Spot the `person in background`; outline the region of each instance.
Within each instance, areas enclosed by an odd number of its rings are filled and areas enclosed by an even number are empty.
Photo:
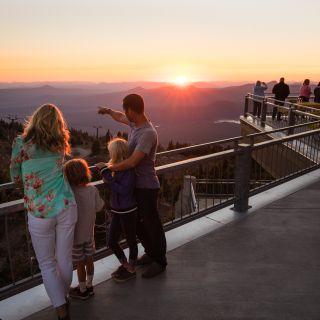
[[[284,105],[284,102],[288,96],[289,96],[290,92],[289,86],[285,83],[285,79],[282,77],[279,82],[280,83],[275,84],[272,90],[272,93],[275,94],[275,104],[282,106]],[[277,107],[273,107],[272,118],[274,121],[277,115],[277,120],[280,121],[281,119],[282,113],[280,112],[278,112],[278,108]]]
[[[23,185],[24,193],[24,205],[28,213],[28,227],[46,291],[58,315],[58,319],[70,319],[68,304],[68,296],[73,274],[72,257],[72,250],[74,235],[74,230],[77,219],[77,208],[73,192],[63,173],[63,163],[65,156],[70,153],[69,132],[62,114],[54,104],[44,104],[35,111],[25,126],[23,134],[14,140],[10,165],[11,178],[15,182]]]
[[[254,88],[253,92],[254,96],[254,104],[253,115],[256,116],[256,114],[259,118],[261,114],[261,107],[263,99],[265,95],[265,90],[269,89],[265,82],[262,82],[258,80],[255,85]]]
[[[104,205],[104,202],[101,198],[98,189],[94,186],[89,184],[91,177],[90,170],[86,161],[82,159],[73,159],[65,163],[64,169],[65,174],[71,186],[75,196],[78,210],[78,220],[75,227],[72,258],[73,256],[73,262],[77,269],[79,285],[75,288],[71,288],[70,293],[70,297],[78,299],[85,300],[94,294],[93,287],[94,266],[93,255],[95,251],[94,230],[96,216],[96,212],[101,211]]]
[[[133,167],[123,171],[112,172],[105,163],[99,163],[95,165],[100,169],[101,175],[104,181],[111,190],[110,200],[111,212],[111,218],[109,232],[108,245],[116,256],[121,264],[119,268],[112,274],[112,278],[118,282],[124,282],[136,277],[136,266],[138,251],[136,230],[137,210],[137,203],[134,195],[136,178]],[[126,140],[119,138],[115,138],[109,142],[108,147],[110,158],[109,164],[115,165],[127,159],[129,154],[128,145]],[[118,242],[123,231],[129,248],[129,262]]]
[[[314,90],[314,97],[315,95],[314,99],[315,104],[316,103],[320,103],[320,81],[317,86]]]
[[[166,239],[158,209],[158,196],[160,185],[155,169],[156,151],[158,143],[158,136],[156,130],[145,114],[144,102],[142,96],[135,94],[128,94],[123,101],[123,107],[124,113],[103,107],[99,108],[98,114],[106,114],[111,116],[116,121],[130,126],[131,130],[128,143],[129,147],[129,158],[119,163],[110,165],[109,168],[113,171],[123,171],[131,168],[135,168],[136,174],[136,184],[135,195],[138,207],[137,231],[137,235],[145,250],[145,254],[137,260],[137,265],[149,265],[142,275],[143,278],[151,278],[165,271],[167,266],[166,251]]]
[[[312,90],[311,92],[310,81],[309,79],[305,79],[301,88],[300,89],[300,94],[299,98],[300,98],[302,102],[309,102],[310,97]]]

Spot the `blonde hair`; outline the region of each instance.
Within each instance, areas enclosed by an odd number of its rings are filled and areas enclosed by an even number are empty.
[[[69,135],[69,131],[66,124],[65,120],[59,108],[52,104],[44,104],[37,108],[37,109],[26,123],[24,129],[23,137],[25,141],[31,140],[39,147],[44,150],[47,150],[53,152],[62,152],[65,154],[70,154]]]
[[[78,159],[73,159],[66,162],[64,166],[64,171],[70,185],[75,186],[84,185],[88,184],[91,180],[91,173],[87,163],[84,159],[76,158]]]
[[[113,138],[108,144],[108,149],[110,157],[110,159],[109,163],[111,164],[115,164],[121,162],[126,159],[127,159],[129,154],[128,145],[127,141],[121,138]]]

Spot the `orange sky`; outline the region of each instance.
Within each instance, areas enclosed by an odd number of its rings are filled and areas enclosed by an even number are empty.
[[[271,0],[258,6],[258,1],[247,0],[223,2],[214,0],[138,1],[133,6],[131,1],[98,0],[70,2],[58,0],[30,0],[24,3],[19,0],[2,0],[0,15],[0,81],[65,81],[69,80],[86,81],[134,81],[139,80],[170,81],[182,74],[191,81],[219,81],[224,80],[235,81],[260,79],[267,80],[277,79],[283,75],[290,81],[299,80],[307,77],[320,82],[320,65],[319,60],[320,44],[317,38],[319,24],[320,1],[307,0],[302,3],[306,14],[301,13],[301,1],[289,0],[276,1]]]

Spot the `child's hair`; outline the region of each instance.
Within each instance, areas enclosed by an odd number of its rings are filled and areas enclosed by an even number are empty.
[[[128,150],[128,145],[127,141],[121,138],[113,138],[108,144],[108,149],[110,157],[110,159],[109,163],[114,164],[121,162],[126,159],[128,158],[129,151]]]
[[[24,140],[27,141],[31,140],[39,147],[44,150],[47,150],[53,152],[62,152],[65,154],[70,154],[69,136],[69,132],[66,123],[62,114],[58,107],[52,104],[44,104],[37,108],[37,109],[25,124],[23,135]]]
[[[78,158],[79,159],[74,159],[70,160],[65,163],[64,168],[65,174],[70,184],[70,185],[74,186],[85,185],[89,183],[91,179],[91,175],[90,170],[86,161]]]

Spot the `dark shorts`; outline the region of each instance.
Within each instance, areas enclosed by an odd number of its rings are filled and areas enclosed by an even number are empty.
[[[94,241],[90,241],[92,242],[85,242],[81,244],[74,245],[73,248],[72,255],[73,263],[75,264],[82,261],[86,261],[88,257],[89,258],[92,257],[95,252],[95,245]]]

